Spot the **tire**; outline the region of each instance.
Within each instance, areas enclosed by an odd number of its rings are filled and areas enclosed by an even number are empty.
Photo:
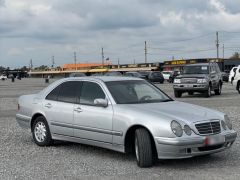
[[[209,84],[208,91],[207,89],[204,93],[204,96],[208,98],[209,97],[211,96],[211,86]]]
[[[135,131],[135,152],[137,164],[140,167],[150,167],[153,165],[154,161],[153,151],[152,147],[151,138],[149,133],[146,129],[142,128],[140,128]]]
[[[174,89],[174,94],[176,98],[180,98],[182,96],[182,92],[175,90]]]
[[[32,127],[32,133],[33,139],[36,144],[40,146],[50,146],[53,142],[49,128],[48,124],[46,120],[43,116],[40,116],[35,119],[35,120]]]
[[[237,86],[236,88],[239,94],[240,94],[240,81],[238,81]]]
[[[188,92],[189,95],[193,95],[195,93],[193,92]]]
[[[216,96],[217,95],[221,95],[222,87],[221,82],[219,82],[218,87],[218,89],[214,90]]]

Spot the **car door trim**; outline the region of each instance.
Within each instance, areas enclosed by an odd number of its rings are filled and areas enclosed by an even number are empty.
[[[64,127],[68,128],[72,128],[75,129],[88,131],[100,133],[113,135],[118,136],[123,136],[123,132],[109,130],[96,128],[94,127],[90,127],[75,125],[68,124],[56,122],[51,122],[51,125],[56,126]]]

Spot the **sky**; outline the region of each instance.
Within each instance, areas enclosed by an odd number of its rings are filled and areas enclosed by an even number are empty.
[[[67,63],[74,63],[74,53],[76,51],[77,63],[101,63],[102,59],[101,51],[103,47],[104,55],[104,59],[109,58],[113,64],[117,64],[119,59],[120,64],[131,63],[142,63],[145,61],[144,48],[144,43],[146,40],[147,48],[147,62],[161,62],[174,59],[203,58],[212,58],[216,57],[216,31],[219,31],[219,57],[223,57],[223,43],[224,45],[224,57],[228,57],[240,49],[240,0],[0,0],[0,66],[14,68],[18,68],[29,65],[31,58],[33,63],[33,67],[44,65],[51,66],[54,55],[54,66],[62,66]]]

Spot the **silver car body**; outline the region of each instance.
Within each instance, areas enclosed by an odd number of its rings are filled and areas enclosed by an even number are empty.
[[[49,125],[52,139],[69,141],[92,145],[110,149],[122,152],[126,152],[126,136],[127,132],[136,127],[143,127],[147,129],[153,138],[159,159],[166,159],[185,158],[194,156],[219,152],[230,147],[235,140],[237,135],[235,131],[229,129],[223,130],[222,125],[219,133],[201,135],[196,127],[196,124],[218,122],[224,119],[225,114],[217,111],[195,105],[185,103],[176,101],[163,102],[159,103],[133,104],[117,104],[112,96],[105,83],[109,81],[136,80],[142,80],[138,78],[126,77],[82,77],[80,78],[64,78],[53,83],[39,93],[31,95],[24,95],[20,97],[18,101],[20,108],[16,115],[16,119],[20,126],[26,129],[31,129],[31,124],[36,116],[41,115],[45,117]],[[108,101],[108,106],[104,107],[88,106],[84,105],[59,102],[46,100],[45,98],[55,87],[66,81],[90,81],[99,84],[106,96]],[[178,137],[173,133],[170,125],[173,120],[177,120],[182,126],[189,125],[193,133],[189,136],[183,133],[182,137]],[[210,140],[216,144],[215,148],[206,148],[206,140]]]

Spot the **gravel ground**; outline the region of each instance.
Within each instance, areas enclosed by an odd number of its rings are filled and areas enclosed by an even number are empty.
[[[15,121],[15,116],[17,105],[17,99],[20,95],[34,93],[38,92],[46,86],[43,79],[23,79],[15,82],[5,81],[0,81],[0,179],[94,179],[186,179],[240,179],[240,148],[239,139],[238,137],[231,149],[220,153],[208,156],[179,160],[171,160],[159,161],[154,167],[150,168],[142,169],[137,166],[133,155],[128,155],[100,148],[79,144],[64,142],[57,142],[54,146],[48,147],[40,147],[34,144],[30,133],[22,130]],[[234,87],[226,82],[223,87],[223,91],[221,96],[213,96],[210,98],[205,98],[200,95],[187,96],[187,94],[177,100],[212,108],[227,113],[232,120],[235,129],[239,135],[240,127],[240,96],[237,92]],[[159,86],[168,94],[173,97],[172,85],[167,83]]]

